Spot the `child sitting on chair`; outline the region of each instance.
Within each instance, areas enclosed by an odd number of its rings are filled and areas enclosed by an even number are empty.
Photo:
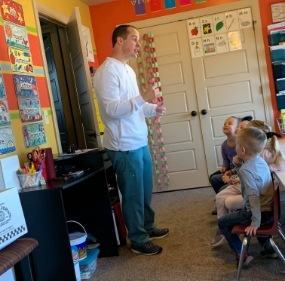
[[[226,239],[230,247],[236,254],[237,265],[239,261],[242,243],[237,234],[231,234],[231,231],[234,225],[238,224],[249,225],[245,230],[245,235],[255,235],[257,230],[261,224],[267,224],[273,222],[273,188],[271,174],[267,164],[259,155],[265,146],[267,139],[266,134],[258,128],[248,127],[239,132],[236,139],[236,148],[237,156],[244,162],[238,171],[241,187],[242,196],[245,202],[245,207],[239,211],[229,213],[218,219],[218,225],[220,230]],[[269,253],[274,253],[274,250],[270,244],[269,237],[257,237],[258,241],[265,250],[260,253],[263,257]],[[253,258],[247,252],[244,257],[244,265],[248,265]]]

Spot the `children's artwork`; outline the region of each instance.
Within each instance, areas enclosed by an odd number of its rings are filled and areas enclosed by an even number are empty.
[[[14,137],[12,128],[13,127],[10,126],[6,127],[0,128],[0,155],[3,154],[5,154],[13,152],[16,150]]]
[[[88,27],[82,26],[82,31],[83,35],[84,43],[86,54],[87,60],[93,62],[94,62],[94,55],[92,45],[90,33],[90,31]]]
[[[238,17],[240,28],[240,29],[251,28],[252,26],[252,22],[251,9],[249,8],[244,8],[246,9],[242,9],[238,10]]]
[[[203,50],[201,38],[196,38],[198,39],[194,39],[190,40],[190,46],[192,58],[200,57],[203,56]]]
[[[279,2],[281,3],[277,3],[271,4],[271,8],[272,20],[273,23],[280,22],[284,21],[285,19],[285,3],[283,2]]]
[[[175,0],[164,0],[165,9],[175,8],[176,7],[176,3]]]
[[[202,35],[213,35],[213,29],[212,16],[204,16],[206,17],[201,17],[200,19],[200,23],[201,27]]]
[[[44,126],[43,122],[38,122],[40,123],[36,123],[24,125],[22,126],[22,130],[24,137],[25,144],[26,148],[28,148],[44,144],[47,142],[45,133]]]
[[[9,47],[9,56],[11,64],[11,67],[13,71],[18,72],[32,73],[33,71],[33,66],[31,54],[30,52],[21,50],[20,49],[16,49],[12,47]]]
[[[146,12],[145,3],[143,1],[131,0],[131,1],[133,4],[135,8],[135,11],[136,15],[141,15],[146,14]]]
[[[29,44],[27,32],[26,28],[21,26],[15,25],[16,24],[10,22],[4,21],[3,26],[5,32],[6,42],[8,46],[10,46],[22,49],[28,50],[29,48]]]
[[[234,51],[242,49],[242,45],[240,37],[240,31],[235,31],[233,32],[228,32],[228,38],[230,51]]]
[[[201,33],[200,20],[199,18],[194,18],[187,21],[188,32],[188,35],[190,40],[198,37],[201,37]]]
[[[219,53],[229,52],[229,51],[228,34],[226,33],[222,33],[224,34],[217,34],[215,35],[216,47],[216,52]]]
[[[8,104],[7,100],[0,100],[0,126],[6,126],[11,124],[10,115],[9,111]]]
[[[238,30],[239,28],[239,24],[238,19],[237,12],[235,9],[234,11],[230,11],[226,13],[225,14],[227,30],[229,31]]]
[[[202,38],[203,49],[204,51],[204,55],[211,55],[216,53],[215,41],[215,37],[213,36],[206,36]]]
[[[30,76],[14,74],[13,77],[14,77],[14,81],[15,91],[18,99],[19,98],[38,98],[38,90],[36,82],[36,78],[34,76]]]
[[[18,104],[20,113],[20,117],[22,122],[30,122],[41,121],[42,119],[40,103],[38,99],[18,99]]]
[[[0,75],[0,99],[6,98],[6,93],[5,89],[3,76],[1,72]]]
[[[23,9],[22,5],[18,3],[11,0],[0,0],[1,13],[3,20],[9,21],[14,23],[18,25],[25,26],[25,23]]]
[[[156,12],[161,10],[161,1],[159,0],[152,0],[152,2],[151,0],[149,4],[150,6],[151,12]]]
[[[223,33],[226,32],[227,28],[226,30],[225,15],[224,13],[218,13],[220,14],[216,14],[212,16],[213,22],[214,33],[217,34]]]

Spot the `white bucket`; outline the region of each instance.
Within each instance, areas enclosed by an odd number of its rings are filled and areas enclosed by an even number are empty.
[[[76,246],[78,250],[78,253],[79,261],[85,259],[87,256],[87,248],[86,244],[87,234],[85,229],[80,223],[70,220],[72,221],[67,221],[67,223],[72,222],[76,223],[81,226],[84,231],[84,233],[80,232],[77,232],[69,233],[70,246]]]

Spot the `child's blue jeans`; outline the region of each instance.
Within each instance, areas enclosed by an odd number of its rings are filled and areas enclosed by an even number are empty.
[[[228,243],[230,247],[235,253],[239,255],[241,251],[242,246],[242,242],[237,234],[231,234],[232,229],[234,225],[240,224],[245,225],[249,225],[251,224],[252,212],[250,211],[245,208],[243,209],[235,212],[231,212],[225,215],[218,219],[218,226]],[[263,248],[264,246],[268,240],[268,237],[257,237],[258,241]]]

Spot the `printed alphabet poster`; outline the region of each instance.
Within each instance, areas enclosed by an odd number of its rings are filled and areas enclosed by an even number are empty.
[[[227,28],[226,30],[225,14],[224,13],[221,13],[213,15],[213,23],[215,34],[218,34],[226,32]]]
[[[202,31],[202,35],[213,35],[214,33],[212,20],[212,16],[205,16],[200,18],[200,23]]]
[[[7,100],[0,100],[0,126],[6,126],[11,124],[9,109]]]
[[[229,52],[229,51],[228,34],[226,33],[222,33],[224,34],[219,34],[215,35],[216,45],[216,52],[219,53]]]
[[[215,40],[214,36],[206,36],[202,38],[203,49],[204,51],[204,55],[211,55],[216,53]]]
[[[228,36],[230,51],[234,51],[242,49],[242,45],[240,35],[240,31],[233,31],[235,32],[230,32],[229,31]]]
[[[30,122],[41,121],[42,119],[40,103],[38,99],[18,99],[18,103],[21,121],[24,122]]]
[[[22,5],[14,1],[10,0],[0,0],[1,15],[2,15],[3,20],[9,21],[14,23],[25,27],[26,26],[24,18],[23,8]]]
[[[3,154],[5,154],[13,152],[16,150],[14,137],[12,127],[11,126],[0,128],[0,155]]]
[[[27,32],[26,28],[21,26],[15,25],[16,24],[10,22],[4,21],[3,26],[5,34],[6,42],[8,46],[10,46],[22,49],[28,50],[29,48],[29,44]]]
[[[29,73],[33,72],[33,66],[31,54],[30,52],[21,50],[20,49],[16,49],[12,47],[9,47],[8,53],[9,51],[9,56],[11,64],[11,67],[14,72],[22,72]]]
[[[13,76],[14,80],[14,85],[17,98],[37,98],[38,96],[38,90],[36,82],[36,78],[34,76],[30,76],[14,74]]]
[[[43,122],[38,122],[40,123],[36,123],[24,125],[22,126],[22,130],[24,137],[25,144],[26,148],[28,148],[41,145],[46,143],[47,142],[45,133],[44,126]]]
[[[201,33],[200,20],[199,18],[194,18],[187,21],[188,32],[188,35],[190,40],[198,37],[201,37]]]
[[[192,58],[201,57],[203,56],[203,48],[201,38],[196,38],[198,39],[194,39],[190,40],[190,45]]]
[[[240,29],[243,29],[252,27],[252,21],[251,12],[250,8],[244,8],[246,9],[242,9],[238,10],[238,18],[240,26]]]
[[[238,30],[239,28],[239,24],[238,19],[237,12],[236,10],[234,11],[230,11],[226,13],[225,14],[227,30],[229,31]]]

